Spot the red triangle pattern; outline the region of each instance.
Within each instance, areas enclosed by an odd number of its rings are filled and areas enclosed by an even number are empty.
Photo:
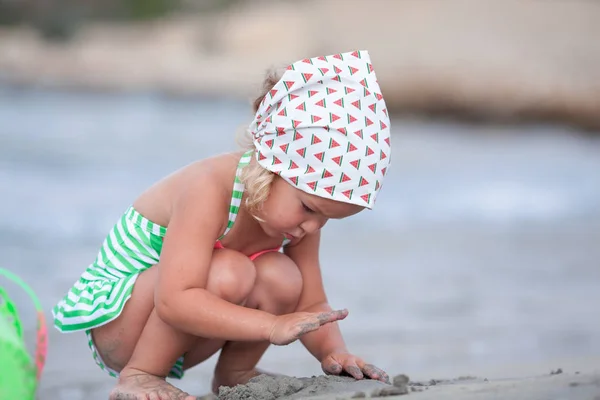
[[[295,82],[296,81],[283,81],[285,86],[288,91],[294,86]]]
[[[313,75],[312,73],[302,73],[302,75],[304,82],[308,82]]]

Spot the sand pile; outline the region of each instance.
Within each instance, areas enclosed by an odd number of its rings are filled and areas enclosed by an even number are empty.
[[[262,375],[251,379],[249,383],[230,388],[221,387],[218,400],[262,400],[285,399],[340,400],[363,398],[377,398],[386,397],[397,398],[407,395],[416,400],[431,400],[443,398],[449,400],[493,400],[497,399],[526,400],[538,399],[553,400],[567,399],[572,400],[600,400],[600,372],[597,368],[587,372],[564,372],[560,369],[536,376],[501,379],[489,379],[472,376],[464,376],[453,379],[432,379],[425,381],[410,381],[406,375],[399,375],[394,378],[392,385],[370,380],[357,381],[348,377],[324,376],[315,376],[307,378]],[[209,398],[216,399],[215,395]]]
[[[240,385],[230,388],[222,387],[219,392],[219,400],[229,400],[262,399],[266,400],[311,398],[315,396],[332,395],[339,397],[359,398],[370,397],[382,397],[407,394],[409,390],[408,385],[408,378],[403,375],[395,378],[393,386],[374,380],[363,380],[357,381],[349,377],[327,376],[316,376],[308,378],[298,378],[294,377],[261,375],[252,379],[245,385]]]

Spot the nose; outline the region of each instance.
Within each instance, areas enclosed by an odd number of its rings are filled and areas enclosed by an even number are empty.
[[[305,220],[300,226],[300,227],[306,234],[310,234],[315,232],[322,228],[325,224],[327,222],[327,218],[312,218]]]

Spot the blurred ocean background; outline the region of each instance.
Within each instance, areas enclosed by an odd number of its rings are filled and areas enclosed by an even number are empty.
[[[547,126],[496,126],[395,118],[393,122],[393,164],[376,208],[344,221],[333,221],[324,229],[323,270],[332,306],[348,308],[352,313],[341,325],[350,348],[392,372],[425,371],[445,365],[468,365],[475,375],[479,364],[538,361],[548,358],[600,354],[600,324],[597,317],[600,300],[600,138],[574,134],[570,129]],[[198,158],[235,149],[234,132],[249,119],[249,107],[243,102],[213,99],[191,101],[148,95],[90,94],[13,89],[0,89],[0,187],[3,201],[0,210],[0,248],[3,266],[17,272],[36,289],[48,311],[92,260],[112,224],[140,192],[157,179]],[[50,354],[43,384],[50,390],[69,393],[88,381],[108,388],[111,380],[94,364],[82,334],[60,335],[51,329]],[[298,345],[268,351],[263,367],[296,375],[319,374],[319,365]],[[207,391],[211,366],[201,366],[202,378],[186,383]],[[25,297],[15,294],[25,309],[23,320],[32,328],[33,315]]]
[[[600,356],[600,138],[587,117],[582,120],[544,118],[520,120],[518,115],[495,114],[495,103],[486,108],[492,118],[463,119],[461,113],[446,115],[396,107],[392,121],[393,162],[375,209],[347,220],[330,222],[323,231],[322,264],[331,305],[350,309],[350,316],[340,324],[350,349],[391,373],[426,376],[433,371],[468,371],[473,375],[490,366]],[[51,325],[50,310],[94,258],[107,232],[141,191],[174,170],[203,157],[236,149],[235,133],[252,119],[249,104],[244,97],[211,92],[189,95],[144,87],[125,90],[82,90],[74,82],[38,79],[46,70],[40,65],[41,75],[18,76],[9,68],[0,71],[0,265],[22,276],[39,294]],[[61,335],[51,327],[48,361],[40,390],[40,399],[104,399],[115,382],[95,365],[83,334]],[[318,363],[298,344],[269,350],[260,364],[263,368],[294,375],[321,374]],[[215,358],[189,372],[180,386],[199,395],[208,391]],[[29,339],[34,332],[34,313],[26,297],[8,282],[1,281],[19,303]],[[0,35],[0,65],[11,58]],[[572,71],[591,71],[589,64],[573,64]],[[515,101],[506,97],[504,111]],[[498,88],[490,77],[489,89]]]

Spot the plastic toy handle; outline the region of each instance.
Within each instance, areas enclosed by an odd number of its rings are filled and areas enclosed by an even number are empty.
[[[0,275],[4,275],[4,276],[18,285],[27,293],[32,300],[37,312],[37,325],[36,346],[35,361],[37,373],[37,380],[39,381],[44,367],[47,354],[47,325],[42,306],[35,292],[19,277],[13,273],[4,269],[0,268]]]

